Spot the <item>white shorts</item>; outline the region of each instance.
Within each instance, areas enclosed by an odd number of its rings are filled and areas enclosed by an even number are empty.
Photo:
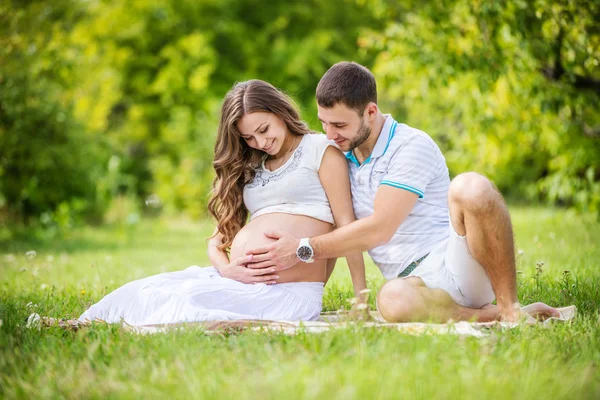
[[[448,238],[434,247],[427,257],[407,276],[419,276],[428,288],[437,288],[445,290],[457,304],[472,308],[479,308],[494,301],[495,297],[489,277],[482,266],[473,258],[468,247],[466,236],[457,235],[450,223],[450,234]]]

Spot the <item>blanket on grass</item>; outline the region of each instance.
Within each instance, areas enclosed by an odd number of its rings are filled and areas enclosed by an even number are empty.
[[[518,323],[512,323],[496,321],[490,322],[470,322],[464,321],[441,324],[425,323],[386,323],[377,311],[369,311],[367,318],[358,319],[349,315],[348,311],[328,312],[322,313],[319,319],[315,321],[276,321],[254,320],[214,321],[160,325],[147,325],[135,326],[125,323],[121,324],[125,330],[139,334],[151,334],[168,332],[169,330],[196,327],[209,334],[225,334],[238,333],[249,330],[253,331],[279,333],[293,335],[303,332],[308,333],[320,333],[336,329],[344,329],[350,327],[358,327],[366,329],[388,329],[411,335],[440,334],[449,334],[465,336],[482,337],[488,336],[493,330],[502,329],[510,329],[525,324],[540,324],[547,325],[555,322],[572,320],[576,314],[576,306],[558,308],[562,317],[552,317],[540,322],[532,318],[526,321]],[[76,330],[82,327],[93,325],[91,321],[83,323],[77,320],[67,320],[48,317],[41,317],[37,314],[33,314],[28,318],[27,327],[45,327],[58,326],[63,328]],[[102,321],[94,321],[94,323],[105,323]]]

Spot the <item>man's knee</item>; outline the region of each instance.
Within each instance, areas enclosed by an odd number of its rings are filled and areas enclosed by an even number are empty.
[[[464,209],[476,212],[488,209],[497,201],[501,201],[501,197],[497,190],[490,180],[484,176],[474,172],[468,172],[456,176],[451,182],[449,190],[449,200],[452,204],[456,204]]]
[[[377,307],[382,317],[389,322],[406,322],[413,319],[415,302],[416,298],[419,294],[414,282],[409,282],[409,280],[397,278],[386,282],[379,291],[377,299]]]

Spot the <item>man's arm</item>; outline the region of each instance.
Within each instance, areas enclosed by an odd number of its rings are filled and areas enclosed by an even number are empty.
[[[358,251],[365,251],[389,242],[394,234],[413,208],[419,196],[411,192],[382,184],[378,189],[375,199],[374,211],[371,216],[358,220],[327,234],[310,238],[310,242],[317,258],[329,258],[339,256]]]
[[[316,258],[330,258],[339,257],[358,252],[368,250],[388,242],[416,204],[418,195],[409,191],[382,184],[376,194],[374,205],[374,211],[371,216],[358,220],[326,234],[310,238],[310,243],[313,248]],[[272,244],[251,250],[246,254],[254,254],[254,263],[270,259],[280,269],[288,268],[299,262],[295,253],[301,239],[284,232],[272,231],[265,235],[278,240]]]

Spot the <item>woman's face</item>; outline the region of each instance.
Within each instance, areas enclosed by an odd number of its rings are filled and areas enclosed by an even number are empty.
[[[275,114],[267,112],[255,112],[246,114],[238,121],[237,126],[242,138],[249,147],[262,151],[270,155],[274,156],[278,155],[282,148],[285,141],[290,133],[284,121]]]

